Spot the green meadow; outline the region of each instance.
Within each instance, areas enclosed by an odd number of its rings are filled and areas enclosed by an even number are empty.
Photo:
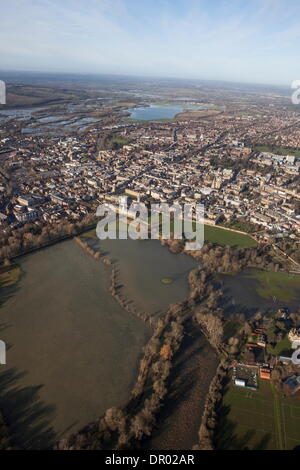
[[[223,229],[216,226],[205,225],[204,232],[205,241],[224,246],[247,248],[252,247],[257,245],[257,243],[254,239],[247,235]]]

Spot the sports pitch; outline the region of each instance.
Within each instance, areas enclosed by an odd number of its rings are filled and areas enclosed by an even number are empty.
[[[217,433],[217,448],[225,449],[282,450],[290,450],[300,446],[300,398],[285,398],[277,393],[271,383],[267,381],[259,380],[259,391],[253,391],[230,385],[224,397],[220,413],[220,426]]]

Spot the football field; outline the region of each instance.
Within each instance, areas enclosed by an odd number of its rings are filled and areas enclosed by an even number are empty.
[[[278,394],[270,382],[261,380],[260,379],[258,391],[252,391],[234,386],[230,385],[223,399],[222,408],[220,412],[220,426],[217,436],[217,444],[218,448],[227,449],[255,449],[259,450],[267,449],[288,450],[300,446],[300,398],[285,398]]]

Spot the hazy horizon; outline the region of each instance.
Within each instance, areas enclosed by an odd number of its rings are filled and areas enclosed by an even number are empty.
[[[200,86],[200,84],[211,85],[215,84],[220,85],[244,86],[255,87],[281,89],[289,92],[291,88],[290,84],[283,84],[241,81],[225,79],[223,80],[211,79],[179,77],[151,75],[118,74],[83,72],[46,71],[36,70],[6,70],[0,68],[0,78],[12,82],[12,76],[16,80],[17,78],[21,80],[28,79],[37,78],[45,79],[50,77],[61,78],[76,78],[84,80],[93,79],[102,79],[132,81],[132,82],[137,81],[140,83],[142,81],[161,82],[165,81],[176,82],[184,82],[196,84]]]
[[[290,86],[291,82],[300,78],[300,68],[297,58],[297,45],[300,34],[300,3],[296,0],[252,0],[251,5],[241,0],[217,0],[213,2],[206,0],[158,0],[154,2],[147,0],[87,0],[84,4],[78,0],[65,0],[63,4],[56,0],[12,0],[2,6],[3,22],[0,33],[0,69],[15,72],[28,72],[106,75],[153,78],[204,80],[257,84]]]

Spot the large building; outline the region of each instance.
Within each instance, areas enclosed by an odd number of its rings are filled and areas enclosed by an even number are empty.
[[[293,375],[284,381],[284,385],[287,391],[288,391],[293,394],[298,393],[296,392],[300,391],[300,375]]]
[[[289,332],[288,337],[292,344],[292,349],[298,349],[296,348],[300,347],[300,328],[294,328]]]
[[[267,380],[271,380],[271,372],[270,368],[266,367],[260,367],[260,378],[263,379]]]

